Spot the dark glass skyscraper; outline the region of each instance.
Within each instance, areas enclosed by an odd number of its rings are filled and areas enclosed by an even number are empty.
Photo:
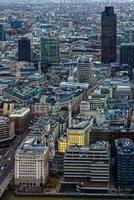
[[[2,24],[0,24],[0,41],[5,41],[6,39],[5,34],[4,25]]]
[[[31,60],[31,50],[30,39],[26,38],[20,38],[22,39],[18,40],[18,61],[26,61],[30,62]]]
[[[131,70],[134,69],[134,43],[123,43],[120,48],[120,63],[123,64],[128,64],[129,65]]]
[[[117,180],[118,188],[119,192],[130,191],[134,191],[134,158],[134,145],[132,140],[124,138],[116,140],[115,145],[116,143],[117,153],[116,157],[117,171]]]
[[[114,7],[105,7],[105,11],[103,12],[102,13],[102,33],[101,50],[101,59],[102,63],[108,63],[115,62],[116,60],[116,41],[117,23],[116,14],[114,12]]]

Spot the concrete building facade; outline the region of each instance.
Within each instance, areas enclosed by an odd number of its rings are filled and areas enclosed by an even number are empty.
[[[21,187],[39,187],[45,184],[49,171],[48,170],[48,158],[49,154],[48,152],[48,148],[38,137],[38,139],[35,137],[27,137],[23,144],[19,147],[15,154],[15,162],[14,181],[15,185],[17,185]]]

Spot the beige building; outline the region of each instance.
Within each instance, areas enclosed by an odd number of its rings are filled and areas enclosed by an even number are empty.
[[[14,120],[15,122],[15,133],[23,133],[23,132],[27,126],[29,122],[30,116],[30,109],[27,107],[23,107],[21,108],[17,108],[12,111],[10,115],[10,119]]]
[[[3,105],[3,114],[6,115],[10,115],[14,108],[14,103],[9,101],[5,101]]]
[[[48,158],[49,154],[48,152],[48,148],[44,142],[40,139],[36,137],[29,137],[31,136],[27,137],[23,144],[21,144],[15,154],[15,164],[14,181],[15,185],[17,185],[21,187],[31,187],[31,188],[35,187],[39,187],[45,184],[49,171],[48,166]]]

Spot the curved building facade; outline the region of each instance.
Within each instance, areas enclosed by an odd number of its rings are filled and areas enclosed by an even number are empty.
[[[0,116],[0,144],[1,146],[8,145],[11,140],[15,137],[14,130],[14,122],[10,120],[9,119],[8,117]]]

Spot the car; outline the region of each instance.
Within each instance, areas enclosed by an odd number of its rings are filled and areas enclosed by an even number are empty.
[[[8,160],[9,161],[12,159],[9,157]]]
[[[2,166],[1,169],[2,170],[5,168]]]

